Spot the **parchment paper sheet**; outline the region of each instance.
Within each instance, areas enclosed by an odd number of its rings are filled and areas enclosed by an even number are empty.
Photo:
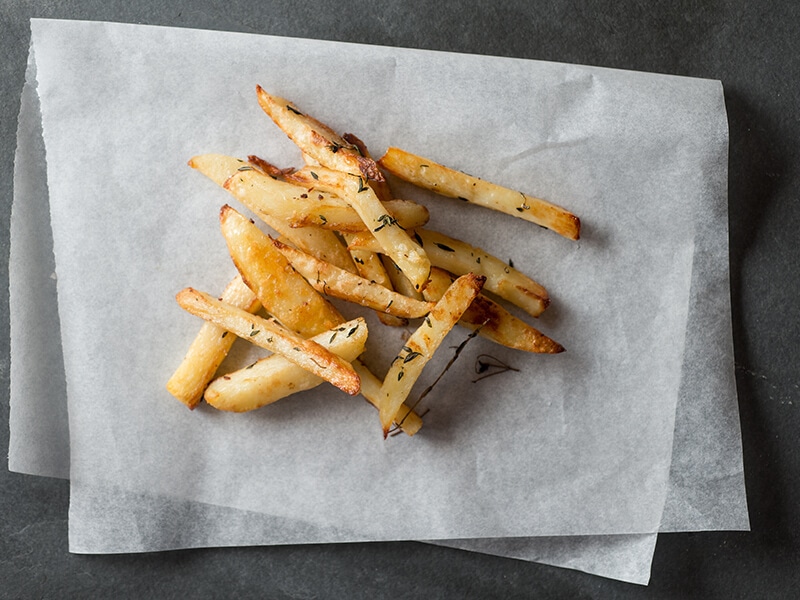
[[[703,278],[701,277],[697,277],[697,271],[698,267],[699,266],[695,265],[695,276],[694,278],[696,282],[698,280],[703,281]],[[722,336],[724,339],[725,335],[725,327],[723,324],[722,329],[723,334]],[[736,473],[734,473],[731,475],[731,479],[735,480],[736,478]],[[728,338],[729,336],[729,326],[728,324],[727,330]],[[735,401],[733,404],[734,410],[734,414],[735,412]],[[726,279],[723,283],[727,286],[727,282]],[[724,206],[723,208],[723,217],[724,215]],[[736,435],[734,435],[733,438],[736,438]],[[739,468],[739,470],[739,475],[741,472]],[[723,294],[723,296],[726,296],[726,294]],[[722,341],[724,342],[725,340],[723,339]],[[724,364],[725,360],[724,362],[723,360],[723,366]],[[722,403],[717,403],[718,405]],[[61,272],[58,273],[61,275]],[[719,329],[719,325],[718,323],[718,327]],[[732,429],[736,429],[735,427]],[[697,260],[694,261],[697,262]],[[727,403],[730,404],[730,403],[731,402]],[[719,429],[722,430],[722,428]],[[724,167],[724,162],[723,165]],[[63,275],[62,278],[63,280]],[[722,412],[724,412],[723,410]],[[700,512],[702,512],[701,510]],[[698,514],[700,514],[699,512]],[[723,220],[724,222],[724,219]],[[725,255],[726,257],[726,254]],[[693,290],[694,292],[694,289]],[[562,409],[563,411],[563,408]],[[734,470],[735,472],[735,469]]]

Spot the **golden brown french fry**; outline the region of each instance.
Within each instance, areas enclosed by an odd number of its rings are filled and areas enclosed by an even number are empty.
[[[427,281],[430,269],[430,262],[425,252],[408,234],[387,211],[374,192],[362,177],[322,167],[308,169],[307,173],[321,188],[335,193],[346,200],[357,212],[380,246],[379,252],[390,256],[416,288],[421,291]],[[292,182],[296,176],[300,176],[306,170],[301,170],[292,174]]]
[[[329,127],[316,119],[303,113],[293,104],[285,99],[271,95],[258,85],[256,89],[259,104],[265,112],[304,153],[320,164],[330,168],[347,172],[360,173],[365,179],[380,181],[385,179],[374,160],[361,155],[358,147],[348,142]]]
[[[562,346],[536,329],[511,314],[501,306],[484,295],[479,294],[462,316],[459,324],[474,330],[480,327],[479,334],[497,343],[511,348],[534,353],[559,353],[565,351]],[[456,278],[440,268],[434,267],[431,272],[431,279],[423,294],[425,300],[437,302]]]
[[[243,412],[259,408],[292,394],[314,388],[322,383],[323,379],[299,367],[278,354],[272,354],[244,368],[217,378],[206,388],[204,396],[207,403],[222,411]],[[310,339],[348,362],[354,361],[364,350],[368,332],[366,322],[360,317],[320,333]],[[360,377],[362,372],[356,370]]]
[[[374,406],[378,408],[382,383],[358,358],[352,362],[354,368],[361,378],[361,395]],[[420,430],[423,424],[422,418],[409,406],[404,402],[398,411],[393,423],[398,426],[407,435],[412,436]]]
[[[538,317],[550,303],[547,289],[509,265],[479,248],[432,230],[420,229],[414,232],[414,237],[424,246],[433,265],[457,275],[473,272],[487,277],[485,288],[524,310],[533,316]],[[349,239],[349,247],[351,251],[356,248],[375,252],[380,251],[380,247],[375,240],[364,234],[353,234]]]
[[[171,394],[192,410],[202,400],[204,390],[227,355],[236,337],[223,328],[208,322],[204,322],[188,350],[182,362],[168,381],[166,387]],[[226,287],[221,297],[224,302],[251,313],[257,312],[261,306],[258,300],[238,274]]]
[[[187,288],[178,293],[176,298],[180,306],[192,314],[211,322],[261,347],[282,355],[295,364],[326,380],[351,395],[358,394],[360,387],[360,379],[349,363],[314,342],[306,340],[284,328],[277,320],[262,318],[227,304],[203,292],[191,288]]]
[[[392,424],[397,417],[398,410],[407,397],[426,364],[452,328],[459,320],[464,312],[480,291],[485,278],[470,273],[459,278],[452,284],[426,317],[418,329],[413,333],[392,363],[384,379],[380,392],[379,415],[385,438]]]
[[[552,230],[569,239],[578,240],[580,233],[580,219],[565,209],[546,201],[466,174],[397,148],[391,147],[379,161],[379,165],[395,176],[442,195],[463,200],[521,218]]]
[[[369,308],[404,318],[416,318],[424,316],[431,310],[432,304],[407,297],[390,290],[378,284],[348,272],[289,246],[277,240],[272,240],[275,247],[287,258],[289,262],[315,289],[321,293],[359,304]]]
[[[284,256],[276,250],[271,239],[253,223],[230,206],[224,205],[220,212],[221,228],[234,263],[248,287],[254,292],[265,309],[287,328],[306,338],[317,334],[343,321],[341,314],[326,300],[314,290],[304,277],[295,271]]]

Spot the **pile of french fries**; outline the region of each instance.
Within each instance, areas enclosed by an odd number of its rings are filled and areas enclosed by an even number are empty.
[[[326,381],[350,395],[360,394],[377,409],[384,438],[393,429],[413,435],[422,427],[422,418],[407,401],[413,386],[448,333],[457,323],[499,344],[526,352],[559,354],[563,347],[501,306],[482,291],[515,305],[536,318],[549,306],[549,296],[545,288],[506,263],[476,247],[428,228],[429,211],[417,202],[393,198],[386,173],[426,189],[528,220],[576,241],[580,234],[580,220],[568,211],[540,199],[465,174],[393,147],[377,162],[360,139],[350,134],[340,135],[284,99],[271,95],[258,86],[257,99],[263,110],[302,151],[305,164],[300,168],[279,168],[254,155],[245,160],[211,153],[192,158],[188,164],[218,184],[275,232],[271,236],[227,203],[220,211],[221,229],[238,274],[218,298],[193,288],[183,289],[176,297],[181,308],[205,320],[183,360],[166,385],[170,393],[192,410],[202,400],[221,410],[243,412],[259,408],[294,393],[314,388]],[[382,381],[360,360],[369,332],[363,317],[347,321],[326,297],[342,299],[373,310],[385,326],[406,326],[414,319],[416,328],[399,349]],[[264,358],[238,371],[216,375],[235,339],[243,339],[270,352]]]

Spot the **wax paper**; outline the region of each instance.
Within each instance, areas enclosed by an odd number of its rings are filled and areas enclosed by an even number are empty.
[[[447,212],[443,212],[444,217],[447,218],[456,219],[460,217],[458,215],[454,216]],[[564,406],[565,404],[563,399],[562,399],[560,411],[560,415],[563,417],[565,413]],[[673,283],[670,279],[669,281],[665,282],[665,283],[668,287],[674,284]],[[551,322],[555,324],[560,324],[560,319],[556,319]],[[561,69],[565,69],[569,70],[569,68],[562,66],[557,66]],[[402,70],[398,68],[397,64],[395,64],[395,70],[397,71]],[[593,177],[589,177],[590,182],[594,183],[594,179]],[[465,224],[460,225],[463,227],[467,227],[470,225],[467,225],[465,220]],[[630,76],[630,74],[618,74],[621,76]],[[48,160],[48,165],[50,168],[53,164],[49,161]],[[615,248],[614,243],[609,246],[613,249]],[[674,401],[673,399],[672,409],[674,412]],[[478,235],[483,232],[476,232],[476,235]],[[682,271],[682,274],[685,275],[686,271]],[[62,280],[63,278],[61,274],[61,272],[59,275]],[[703,279],[701,276],[699,279],[701,282]],[[425,143],[430,144],[430,140],[429,140]],[[493,236],[488,236],[490,237],[486,239],[491,239],[492,237]],[[604,76],[608,73],[603,72]],[[55,212],[54,214],[54,223],[55,221]],[[586,244],[585,240],[582,244]],[[680,254],[676,251],[673,251],[678,254]],[[598,239],[598,241],[603,241],[600,239]],[[697,273],[697,271],[695,268],[695,273]],[[60,279],[59,284],[61,284],[61,280]],[[682,279],[679,276],[678,279]],[[685,284],[686,282],[687,281],[682,282]],[[45,129],[47,132],[47,127]],[[475,60],[474,58],[471,60]],[[413,86],[409,86],[407,87],[411,87]],[[734,477],[735,479],[735,475],[734,473]],[[694,278],[697,279],[697,277]],[[427,424],[426,427],[428,427]],[[418,57],[413,57],[416,58]],[[514,62],[513,60],[512,63]],[[49,146],[48,149],[49,151]],[[679,337],[681,336],[676,336]],[[627,337],[626,340],[627,342]],[[69,363],[69,358],[68,361]]]

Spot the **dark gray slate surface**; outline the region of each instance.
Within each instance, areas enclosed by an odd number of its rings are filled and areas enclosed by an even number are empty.
[[[8,288],[8,238],[16,123],[29,39],[28,18],[43,17],[120,21],[227,30],[520,57],[720,79],[724,84],[730,124],[730,216],[733,322],[748,496],[753,531],[749,533],[705,533],[660,535],[649,588],[643,588],[540,565],[412,543],[397,543],[198,550],[123,556],[78,556],[67,553],[67,482],[17,475],[0,468],[0,598],[110,597],[423,598],[640,598],[792,598],[800,586],[800,525],[796,499],[800,494],[800,450],[796,441],[800,427],[800,251],[796,240],[800,222],[800,5],[792,2],[757,3],[743,2],[624,2],[586,6],[564,0],[472,2],[431,1],[314,3],[305,0],[252,2],[199,0],[168,3],[158,0],[132,2],[32,0],[0,0],[0,216],[2,220],[2,288]],[[8,443],[8,299],[3,293],[0,340],[1,448]]]

